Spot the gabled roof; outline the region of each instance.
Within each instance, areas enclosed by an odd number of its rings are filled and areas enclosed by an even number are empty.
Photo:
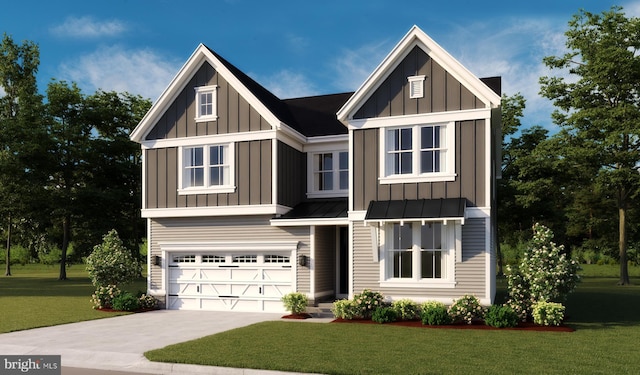
[[[180,70],[131,134],[130,138],[138,143],[142,142],[168,108],[174,101],[203,63],[207,62],[271,125],[273,129],[279,129],[283,126],[307,137],[325,135],[346,134],[346,128],[337,120],[335,113],[341,107],[351,94],[336,94],[284,100],[280,99],[232,64],[205,45],[200,44]]]
[[[338,119],[344,123],[350,120],[356,112],[376,90],[415,46],[419,47],[471,92],[481,100],[487,108],[493,108],[498,106],[501,98],[496,92],[473,74],[419,28],[415,24],[385,58],[354,94],[337,113]]]

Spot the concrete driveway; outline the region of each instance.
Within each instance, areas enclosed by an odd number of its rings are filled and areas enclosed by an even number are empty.
[[[15,332],[0,335],[0,355],[61,355],[62,366],[157,374],[256,374],[263,373],[278,374],[275,372],[160,363],[148,361],[142,354],[147,351],[260,322],[280,319],[283,314],[260,313],[223,312],[158,310],[149,312]]]

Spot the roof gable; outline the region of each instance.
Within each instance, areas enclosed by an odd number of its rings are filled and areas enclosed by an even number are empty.
[[[421,30],[417,26],[413,26],[410,30],[393,49],[353,95],[337,113],[338,119],[344,123],[352,119],[354,115],[376,91],[396,68],[415,47],[422,49],[425,53],[465,87],[469,92],[477,97],[487,109],[499,106],[501,96],[474,75],[440,46]]]

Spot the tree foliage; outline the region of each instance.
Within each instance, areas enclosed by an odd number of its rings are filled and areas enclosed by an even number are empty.
[[[633,17],[627,18],[619,6],[599,14],[595,14],[582,10],[570,19],[566,45],[569,52],[561,56],[545,57],[544,62],[548,67],[557,71],[559,75],[541,78],[541,94],[552,100],[557,108],[553,115],[554,121],[563,128],[562,135],[566,140],[560,154],[579,168],[594,171],[594,183],[601,192],[611,192],[618,211],[618,221],[620,273],[620,284],[629,284],[627,265],[628,213],[632,199],[637,196],[640,180],[638,169],[640,165],[640,19]]]

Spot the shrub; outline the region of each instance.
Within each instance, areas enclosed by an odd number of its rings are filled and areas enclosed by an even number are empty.
[[[382,307],[384,303],[384,298],[381,293],[372,291],[368,289],[364,289],[363,292],[354,296],[353,300],[358,310],[358,316],[365,319],[371,318],[373,313],[378,307]]]
[[[87,270],[94,286],[115,285],[125,284],[134,281],[140,272],[140,266],[129,250],[125,248],[116,231],[112,230],[104,236],[102,244],[95,246],[92,252],[86,259],[87,266]]]
[[[139,301],[140,308],[143,309],[147,310],[156,309],[158,306],[158,301],[155,297],[145,294],[143,294],[138,297]]]
[[[293,314],[300,314],[305,312],[308,302],[307,296],[305,294],[296,292],[291,292],[293,293],[289,293],[282,297],[282,301],[285,305],[285,309]]]
[[[528,249],[525,254],[518,268],[507,267],[507,274],[509,298],[507,304],[513,308],[523,320],[531,314],[532,306],[536,301],[554,301],[561,302],[565,300],[567,295],[573,291],[580,280],[577,273],[580,268],[577,262],[566,257],[563,246],[558,246],[552,242],[553,234],[551,230],[540,224],[535,224],[533,229],[534,234]]]
[[[349,320],[351,320],[358,317],[359,309],[357,305],[351,300],[338,300],[334,302],[331,310],[334,315],[338,318]]]
[[[128,292],[123,292],[113,298],[112,303],[112,307],[114,310],[129,311],[134,311],[140,309],[140,300],[132,294]]]
[[[387,323],[396,321],[398,315],[396,311],[393,307],[379,307],[375,309],[372,315],[372,321],[382,324],[383,323]]]
[[[99,286],[92,296],[91,302],[93,303],[93,309],[107,309],[112,308],[112,302],[115,297],[119,296],[122,292],[117,286],[113,285]]]
[[[443,303],[434,301],[427,301],[421,305],[421,319],[423,325],[445,325],[451,323],[451,318],[448,312],[447,308]]]
[[[407,299],[403,299],[392,302],[392,306],[396,312],[399,319],[406,320],[414,320],[420,317],[420,309],[417,303],[411,300]]]
[[[554,325],[552,326],[557,326],[561,324],[564,318],[565,307],[561,303],[549,302],[545,301],[541,301],[534,304],[532,313],[533,317],[534,323],[547,326]]]
[[[519,318],[518,314],[510,307],[505,305],[491,305],[487,310],[484,317],[485,323],[490,326],[499,328],[512,327],[517,326]]]
[[[482,319],[484,314],[484,310],[480,304],[478,299],[472,295],[465,295],[454,301],[453,303],[449,308],[449,314],[455,322],[463,321],[467,323],[467,324],[471,324],[473,320]]]

